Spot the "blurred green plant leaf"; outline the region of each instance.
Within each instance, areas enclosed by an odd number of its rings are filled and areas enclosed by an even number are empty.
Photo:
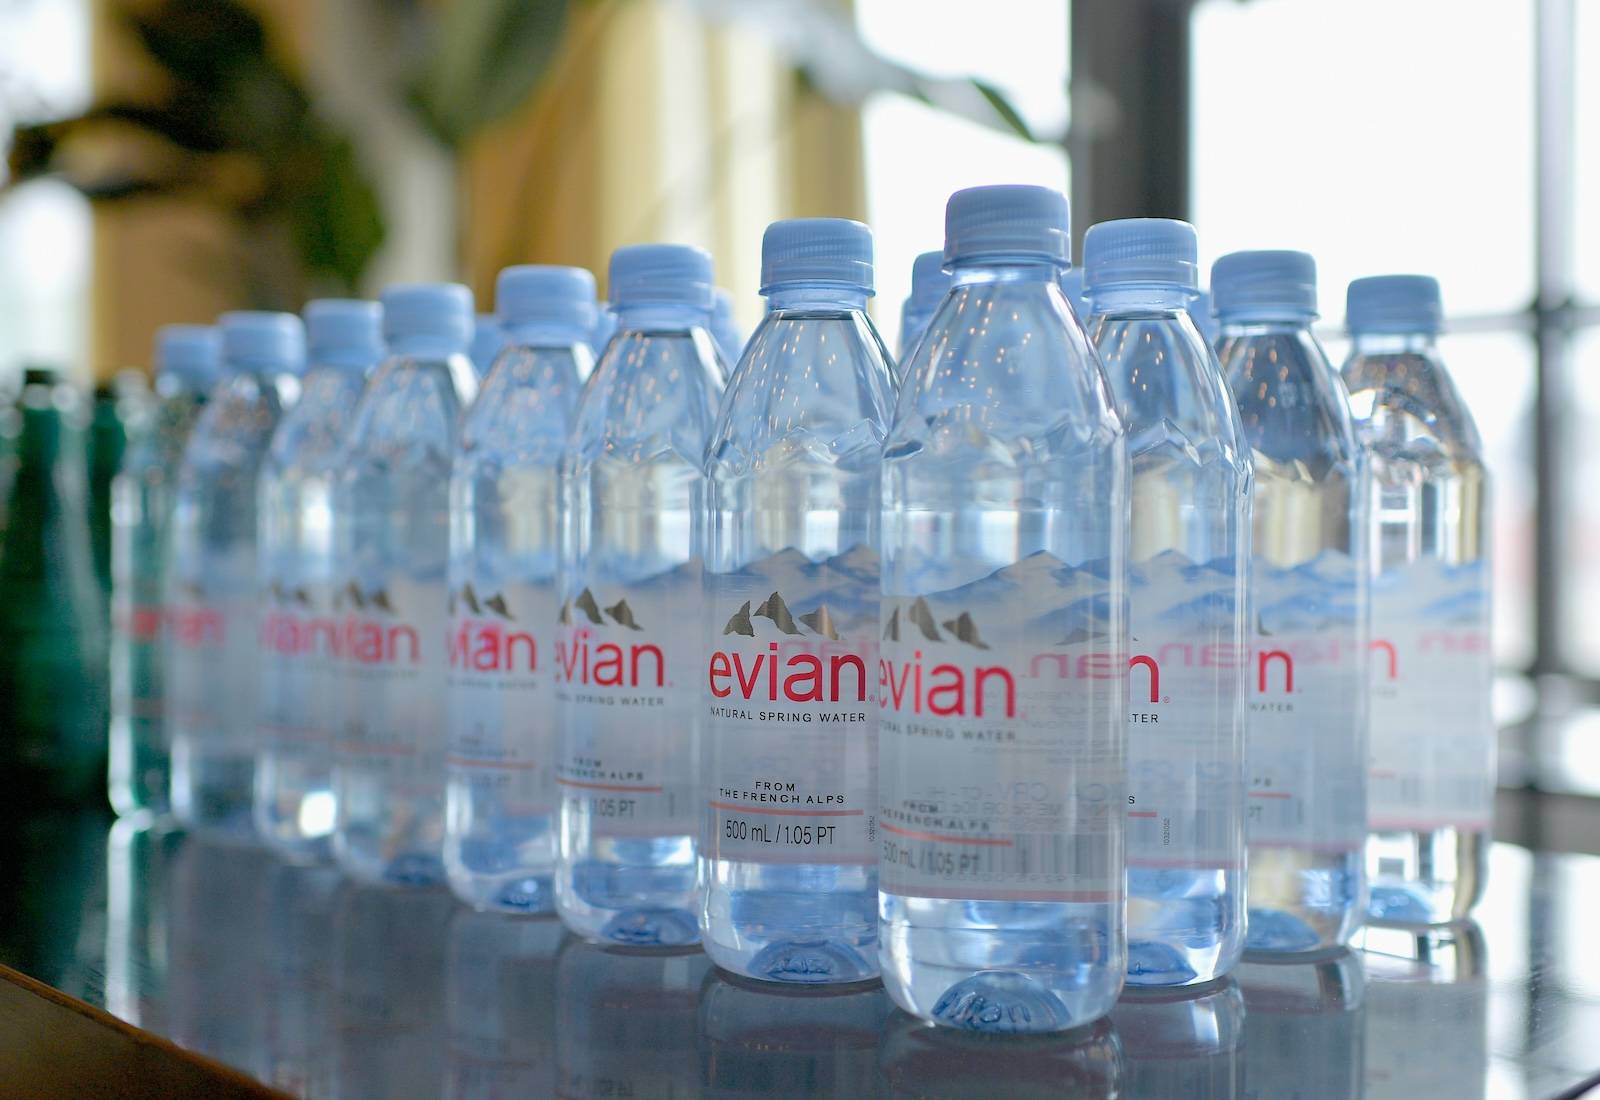
[[[454,0],[443,11],[437,33],[437,45],[411,92],[411,100],[425,125],[441,142],[458,149],[477,130],[508,115],[526,102],[557,54],[568,19],[572,0]]]
[[[998,88],[982,80],[973,78],[972,84],[1006,125],[1019,137],[1026,141],[1033,142],[1038,140],[1027,123],[1018,111]]]

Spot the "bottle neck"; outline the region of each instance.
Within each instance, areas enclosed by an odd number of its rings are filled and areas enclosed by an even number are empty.
[[[834,313],[865,312],[867,305],[868,294],[862,290],[841,288],[837,286],[821,287],[806,285],[779,285],[772,288],[767,296],[770,311],[785,311],[792,310],[813,313]]]
[[[1384,356],[1408,354],[1427,355],[1436,349],[1436,336],[1431,333],[1420,332],[1406,333],[1368,333],[1352,333],[1352,353],[1361,356]]]
[[[1309,334],[1312,319],[1263,318],[1243,318],[1234,316],[1224,320],[1219,320],[1219,330],[1222,336],[1229,337],[1260,335]]]
[[[1093,313],[1170,313],[1185,312],[1196,296],[1192,290],[1177,286],[1152,287],[1148,286],[1114,286],[1094,289],[1091,296]]]
[[[620,303],[616,307],[618,331],[687,332],[693,328],[709,328],[711,317],[710,310],[677,303],[646,302],[642,303]]]
[[[418,334],[411,334],[390,339],[387,346],[387,355],[392,358],[401,357],[422,360],[445,360],[457,355],[465,355],[467,349],[458,342],[446,337]]]
[[[554,321],[529,321],[507,325],[504,331],[505,337],[504,344],[526,347],[560,348],[585,343],[588,339],[588,330]]]
[[[953,285],[959,286],[981,284],[1010,283],[1037,283],[1056,284],[1062,269],[1053,263],[1036,260],[1019,260],[1002,258],[988,259],[980,257],[955,260],[952,269]]]

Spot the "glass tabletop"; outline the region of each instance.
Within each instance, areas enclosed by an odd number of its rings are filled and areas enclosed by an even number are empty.
[[[447,892],[353,886],[328,867],[286,865],[258,849],[220,844],[159,827],[70,816],[10,828],[3,847],[9,884],[0,907],[0,961],[295,1095],[351,1097],[1030,1097],[1034,1096],[1398,1098],[1555,1097],[1600,1070],[1600,859],[1499,844],[1492,852],[1490,890],[1474,924],[1425,933],[1370,928],[1360,950],[1308,964],[1247,963],[1224,982],[1181,992],[1126,994],[1110,1018],[1090,1028],[1046,1039],[1000,1039],[930,1028],[897,1011],[877,984],[820,992],[776,990],[723,976],[697,951],[664,954],[605,949],[569,937],[555,920],[478,914],[457,905]]]

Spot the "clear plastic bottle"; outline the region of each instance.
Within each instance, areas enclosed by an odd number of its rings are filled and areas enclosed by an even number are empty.
[[[703,716],[697,766],[701,793],[702,943],[716,964],[746,977],[792,983],[859,982],[877,974],[876,722],[882,443],[895,398],[887,351],[864,310],[873,288],[872,237],[866,225],[842,219],[794,219],[769,225],[763,241],[762,291],[772,305],[731,377],[707,451],[707,491]]]
[[[1111,1010],[1127,967],[1123,876],[1128,466],[1126,439],[1102,365],[1057,284],[1069,241],[1066,199],[1046,188],[1003,186],[959,191],[946,211],[946,259],[955,281],[907,366],[885,452],[879,744],[880,952],[883,981],[898,1005],[917,1016],[951,1026],[988,1031],[1037,1032],[1079,1027]]]
[[[1366,1012],[1368,987],[1362,955],[1341,949],[1311,965],[1247,960],[1235,973],[1245,1008],[1243,1054],[1246,1097],[1302,1097],[1320,1100],[1355,1100],[1366,1095],[1364,1087]],[[1419,1092],[1384,1095],[1419,1096],[1457,1096],[1430,1088]]]
[[[1129,637],[1127,873],[1129,984],[1166,986],[1207,982],[1231,970],[1243,952],[1245,933],[1243,778],[1246,722],[1246,637],[1252,469],[1239,418],[1216,357],[1196,329],[1188,311],[1196,283],[1196,237],[1188,223],[1158,219],[1130,219],[1093,225],[1084,241],[1085,290],[1094,311],[1089,331],[1104,363],[1127,432],[1132,477],[1129,555]]]
[[[162,601],[162,576],[177,473],[187,439],[219,371],[220,341],[214,326],[168,325],[157,331],[154,369],[156,400],[150,421],[129,446],[112,488],[112,562],[111,715],[109,750],[109,797],[114,810],[123,816],[143,811],[160,817],[169,806],[170,760],[164,724],[163,664],[166,616]]]
[[[1258,1094],[1246,1092],[1243,1068],[1244,1002],[1238,986],[1230,978],[1195,987],[1127,989],[1111,1016],[1121,1042],[1126,1063],[1125,1088],[1129,1098],[1184,1098],[1188,1100],[1229,1100]]]
[[[383,354],[378,304],[352,300],[320,300],[309,303],[304,312],[308,343],[308,366],[300,398],[279,424],[261,471],[258,491],[259,635],[261,650],[260,736],[255,777],[254,815],[257,833],[281,855],[292,859],[327,858],[335,817],[331,755],[343,687],[341,622],[333,607],[337,585],[333,522],[333,488],[342,466],[348,435],[368,372]]]
[[[1347,317],[1354,344],[1342,371],[1372,478],[1368,512],[1371,579],[1369,834],[1367,848],[1371,920],[1434,924],[1463,919],[1484,893],[1494,792],[1496,739],[1491,707],[1493,668],[1490,630],[1489,489],[1477,428],[1435,346],[1442,316],[1438,283],[1427,276],[1400,275],[1358,279],[1348,288]]]
[[[587,270],[567,267],[519,266],[500,272],[496,295],[508,340],[463,420],[451,483],[449,682],[450,714],[445,863],[454,894],[475,908],[525,912],[552,911],[559,797],[554,775],[560,747],[553,674],[558,611],[558,475],[583,377],[592,366],[586,338],[594,319],[594,280]]]
[[[713,339],[726,364],[734,364],[740,359],[746,340],[740,331],[734,313],[734,304],[731,292],[719,287],[714,290],[715,297],[711,328]]]
[[[335,600],[343,617],[344,671],[342,719],[334,750],[335,855],[347,873],[366,882],[429,884],[443,881],[447,647],[448,482],[458,439],[459,412],[476,393],[476,378],[466,354],[472,327],[471,291],[454,283],[389,286],[381,296],[387,356],[373,374],[358,405],[335,495],[334,517],[339,583]]]
[[[933,314],[950,289],[951,277],[944,267],[944,254],[942,250],[920,253],[913,262],[911,292],[905,300],[902,307],[898,340],[898,362],[905,363],[925,331]]]
[[[597,312],[595,323],[589,335],[589,343],[595,363],[602,356],[611,338],[615,334],[617,327],[617,320],[615,312],[609,302],[603,300],[596,303]]]
[[[556,886],[558,911],[569,928],[588,939],[648,947],[678,947],[698,940],[695,835],[699,821],[691,756],[693,728],[699,717],[701,598],[705,454],[722,388],[722,368],[707,327],[712,306],[711,258],[702,250],[677,245],[637,245],[619,249],[611,258],[609,286],[619,324],[580,399],[562,479],[563,546],[556,676],[562,723],[560,859]]]
[[[1248,730],[1246,760],[1246,832],[1249,848],[1247,950],[1291,954],[1331,949],[1347,942],[1360,923],[1365,897],[1362,857],[1366,816],[1366,575],[1363,527],[1366,473],[1343,386],[1309,329],[1316,315],[1315,263],[1308,254],[1289,251],[1256,251],[1226,255],[1213,265],[1212,290],[1222,334],[1219,358],[1239,410],[1254,468]]]
[[[172,754],[171,802],[174,813],[185,826],[248,837],[254,834],[252,809],[258,714],[259,652],[257,641],[257,476],[286,403],[282,379],[304,366],[304,334],[301,320],[290,313],[235,312],[220,318],[224,377],[213,390],[186,444],[171,523],[164,591],[169,614],[166,659],[166,714]]]

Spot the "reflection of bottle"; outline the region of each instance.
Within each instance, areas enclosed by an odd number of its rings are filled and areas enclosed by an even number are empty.
[[[0,772],[8,810],[46,803],[86,803],[97,800],[104,771],[106,635],[104,595],[95,576],[88,523],[85,429],[88,415],[82,395],[54,369],[28,368],[14,407],[0,412],[0,432],[9,438],[12,460],[0,464],[0,498],[6,508],[5,537],[0,542]]]
[[[1471,921],[1424,931],[1371,927],[1365,930],[1363,959],[1368,979],[1365,1039],[1365,1080],[1369,1096],[1395,1097],[1404,1100],[1426,1096],[1448,1097],[1452,1100],[1477,1100],[1485,1095],[1489,1045],[1487,1026],[1489,992],[1485,940],[1481,929]]]
[[[221,319],[223,380],[214,387],[185,447],[171,523],[164,593],[169,616],[166,653],[166,717],[172,752],[172,810],[186,826],[253,836],[252,808],[260,678],[256,623],[258,580],[256,548],[257,474],[288,397],[282,378],[304,366],[304,331],[300,319],[288,313],[229,312]]]
[[[888,1019],[879,1052],[879,1096],[887,1100],[1050,1100],[1066,1096],[1087,1100],[1122,1096],[1123,1056],[1115,1028],[1106,1019],[1066,1036],[1018,1036],[1001,1043],[983,1035],[929,1026],[901,1012]]]
[[[698,949],[667,952],[599,946],[570,938],[562,947],[557,961],[556,996],[560,1009],[556,1022],[557,1095],[574,1099],[628,1097],[637,1100],[671,1100],[698,1095],[699,1070],[696,1049],[697,998],[711,965]]]
[[[501,1097],[557,1096],[554,1037],[557,1012],[555,977],[557,952],[566,932],[555,918],[515,919],[458,909],[452,918],[449,935],[447,1004],[449,1028],[449,1059],[446,1095],[455,1100],[490,1100]]]
[[[1192,225],[1166,219],[1125,219],[1092,226],[1084,242],[1086,290],[1093,303],[1092,337],[1101,355],[1129,437],[1131,473],[1127,827],[1129,984],[1174,986],[1208,981],[1231,970],[1243,951],[1245,935],[1243,774],[1245,743],[1247,586],[1251,505],[1251,469],[1236,410],[1214,354],[1196,331],[1187,312],[1196,281],[1196,238]]]
[[[937,308],[943,300],[951,285],[951,277],[944,267],[945,260],[943,249],[919,254],[913,262],[911,291],[902,306],[897,352],[898,361],[903,364],[908,360]]]
[[[1052,1031],[1083,1025],[1109,1011],[1123,984],[1127,963],[1124,914],[1127,461],[1126,440],[1101,363],[1056,283],[1069,246],[1067,201],[1060,193],[1041,187],[995,186],[958,191],[946,209],[946,255],[954,283],[908,362],[884,450],[879,745],[880,960],[885,986],[900,1007],[947,1025],[991,1031]]]
[[[563,921],[584,937],[640,946],[675,946],[697,940],[695,777],[690,756],[704,669],[700,662],[703,459],[722,385],[719,361],[707,328],[712,303],[711,258],[699,249],[673,245],[636,245],[617,250],[610,264],[610,290],[620,325],[581,395],[562,478],[561,603],[555,649],[556,690],[561,709],[561,849],[555,899]]]
[[[445,964],[448,925],[455,902],[443,888],[397,890],[390,886],[347,883],[337,898],[334,922],[335,1025],[334,1086],[330,1093],[341,1100],[365,1100],[369,1098],[435,1100],[444,1086]]]
[[[134,816],[117,821],[109,832],[106,869],[107,895],[105,977],[105,1007],[109,1013],[158,1035],[171,1033],[169,990],[170,970],[168,951],[170,910],[169,883],[184,836],[168,823]]]
[[[229,844],[205,835],[189,835],[178,850],[170,879],[168,988],[171,1038],[181,1045],[247,1072],[258,1072],[262,1032],[260,1012],[261,950],[265,926],[259,886],[272,861],[264,849]]]
[[[772,305],[730,380],[706,454],[707,539],[700,751],[702,942],[717,965],[750,978],[793,983],[859,982],[878,973],[876,750],[881,441],[895,399],[887,352],[865,311],[873,283],[871,232],[858,221],[810,218],[775,222],[764,233],[761,289]]]
[[[263,930],[261,986],[262,1045],[257,1067],[264,1082],[293,1094],[320,1097],[328,1095],[331,1083],[334,1012],[334,916],[340,883],[337,870],[327,865],[306,866],[275,862],[268,867],[260,885]]]
[[[1184,1098],[1188,1100],[1233,1100],[1240,1096],[1244,1081],[1241,1051],[1244,1026],[1244,1001],[1232,978],[1188,989],[1127,989],[1111,1015],[1124,1053],[1126,1094],[1138,1098]]]
[[[1362,958],[1344,949],[1318,963],[1246,962],[1234,971],[1245,1004],[1244,1073],[1247,1100],[1335,1100],[1362,1095],[1364,1022],[1366,989]],[[1435,1095],[1431,1089],[1415,1095]]]
[[[167,615],[162,602],[162,575],[177,472],[188,436],[219,370],[219,342],[216,330],[210,326],[168,325],[157,331],[155,366],[156,399],[149,418],[125,453],[122,470],[112,485],[112,596],[111,704],[109,793],[113,808],[121,815],[143,810],[164,813],[169,801],[169,758],[164,715],[163,666]]]
[[[335,853],[345,872],[361,880],[427,884],[443,881],[447,647],[448,479],[458,440],[459,412],[476,394],[477,378],[465,354],[472,327],[472,293],[456,283],[390,286],[382,294],[383,328],[389,356],[373,371],[357,409],[334,495],[335,556],[340,580],[335,600],[343,626],[341,720],[334,747]]]
[[[701,990],[699,1040],[702,1096],[720,1098],[753,1098],[774,1096],[865,1097],[873,1095],[880,1033],[893,1007],[879,983],[803,991],[760,985],[714,970]]]
[[[460,444],[452,465],[449,576],[449,738],[445,862],[451,889],[475,908],[525,912],[551,912],[557,847],[556,761],[560,750],[554,671],[560,601],[557,590],[559,539],[558,474],[581,385],[591,366],[586,337],[593,320],[594,283],[590,272],[579,268],[527,265],[502,270],[496,288],[506,341],[460,425]]]
[[[1238,408],[1255,470],[1251,572],[1253,629],[1247,674],[1246,829],[1249,848],[1247,950],[1284,954],[1305,953],[1340,946],[1360,924],[1365,900],[1363,850],[1366,836],[1366,679],[1365,464],[1355,437],[1344,387],[1310,330],[1317,313],[1315,264],[1308,254],[1288,251],[1253,251],[1225,255],[1213,266],[1212,287],[1223,336],[1218,356]]]
[[[280,422],[261,470],[258,493],[258,631],[261,650],[260,725],[253,810],[257,834],[287,858],[326,857],[335,814],[330,757],[341,688],[340,643],[333,602],[337,584],[332,513],[332,486],[342,465],[345,442],[368,370],[382,354],[377,304],[352,300],[320,300],[309,303],[304,312],[308,343],[308,367],[299,400]]]
[[[1371,471],[1368,530],[1372,586],[1370,803],[1367,854],[1371,919],[1407,923],[1439,923],[1464,917],[1484,891],[1495,782],[1495,732],[1491,710],[1493,667],[1490,625],[1489,484],[1476,425],[1435,347],[1442,312],[1437,281],[1427,276],[1401,275],[1358,279],[1349,286],[1346,311],[1354,345],[1342,371]]]

